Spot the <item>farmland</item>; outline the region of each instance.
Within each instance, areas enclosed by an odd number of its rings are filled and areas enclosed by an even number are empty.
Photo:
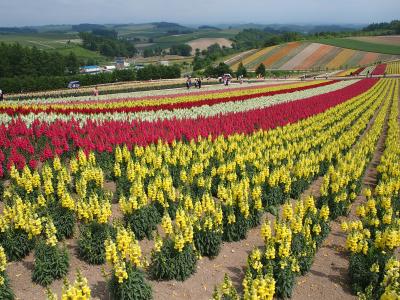
[[[317,42],[334,46],[339,47],[368,52],[382,53],[386,54],[395,55],[400,55],[400,45],[398,42],[394,43],[383,42],[379,42],[379,39],[362,39],[358,38],[354,39],[350,38],[337,38],[335,39],[325,39],[315,40]]]
[[[400,58],[400,55],[393,55],[360,51],[332,46],[319,43],[305,42],[292,42],[262,49],[251,55],[246,57],[241,61],[245,67],[251,70],[255,70],[259,64],[263,63],[267,69],[292,70],[331,70],[344,69],[372,64],[378,62],[386,61]],[[239,62],[234,62],[231,68],[237,69]]]
[[[84,295],[83,299],[118,299],[135,295],[141,299],[204,299],[230,297],[270,299],[274,297],[354,299],[357,292],[385,296],[399,294],[395,281],[399,267],[395,254],[400,245],[399,197],[400,193],[399,155],[399,78],[367,78],[366,79],[265,82],[230,86],[214,85],[197,90],[189,89],[131,92],[142,83],[103,86],[101,96],[73,95],[66,91],[39,93],[31,99],[0,102],[0,192],[3,199],[0,212],[0,295],[14,293],[17,299],[45,299],[46,293]],[[316,51],[330,46],[296,42],[261,51],[262,60],[281,68],[310,64]],[[367,71],[374,75],[399,74],[399,62],[372,66]],[[341,51],[327,63],[339,64],[354,57],[351,50]],[[355,68],[346,72],[366,73],[367,69]],[[63,287],[64,276],[71,284]],[[313,57],[303,62],[299,56]],[[111,89],[114,94],[104,94]]]

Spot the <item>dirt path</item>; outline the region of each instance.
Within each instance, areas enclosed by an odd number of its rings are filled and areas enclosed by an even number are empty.
[[[292,299],[299,300],[308,298],[329,300],[340,299],[344,300],[349,299],[357,299],[357,296],[352,294],[349,284],[348,270],[349,258],[344,248],[346,241],[346,234],[342,232],[340,225],[343,220],[356,218],[355,212],[357,205],[365,201],[365,196],[359,195],[351,207],[349,216],[345,217],[340,217],[336,220],[331,222],[331,231],[316,254],[311,270],[304,276],[298,278],[294,291]],[[384,126],[380,137],[377,144],[376,150],[371,161],[367,167],[363,180],[363,187],[375,188],[377,181],[377,173],[376,168],[380,161],[384,148],[384,143],[386,138],[388,125],[388,113],[387,113]],[[379,110],[378,109],[362,136],[366,133],[373,123]]]

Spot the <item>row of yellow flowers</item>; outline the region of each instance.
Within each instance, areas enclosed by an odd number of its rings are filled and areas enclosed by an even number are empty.
[[[399,108],[397,97],[399,91],[397,86],[394,92],[394,97],[389,116],[387,136],[385,143],[385,149],[377,168],[379,181],[373,192],[369,188],[363,192],[367,200],[356,207],[357,220],[342,223],[342,228],[347,234],[346,247],[351,253],[350,259],[349,272],[354,292],[358,292],[361,299],[396,299],[400,297],[400,284],[399,261],[392,255],[400,245],[400,208],[399,204],[400,196],[400,150],[399,146],[400,140],[400,129],[398,120]]]
[[[313,197],[297,201],[293,205],[287,202],[283,207],[279,218],[275,220],[273,230],[269,221],[263,224],[261,230],[261,235],[265,243],[263,250],[255,249],[248,257],[248,269],[243,284],[243,299],[272,299],[275,295],[279,297],[289,297],[294,281],[294,274],[300,271],[303,273],[307,271],[311,265],[313,257],[319,245],[327,234],[329,227],[330,210],[327,202],[322,199],[318,199],[318,210]],[[391,95],[398,89],[397,85],[388,86],[385,93],[381,93],[377,102],[377,106],[369,103],[373,107],[372,114],[384,100],[382,107],[373,125],[363,137],[347,155],[358,158],[360,172],[355,172],[361,177],[367,163],[371,158],[369,154],[374,151],[383,126],[384,120],[391,98],[386,98],[386,91]],[[229,279],[225,278],[224,283],[215,290],[214,299],[222,299],[227,296],[239,299]],[[365,128],[372,116],[367,110],[359,119],[365,124],[357,122],[341,138],[348,139],[355,128]],[[330,173],[336,170],[345,169],[340,159],[334,168],[333,164],[328,168]],[[329,188],[330,180],[325,197],[335,193]]]

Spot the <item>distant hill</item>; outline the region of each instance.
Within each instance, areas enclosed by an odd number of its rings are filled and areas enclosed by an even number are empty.
[[[283,33],[288,32],[296,32],[304,34],[311,34],[319,32],[349,32],[358,30],[362,28],[362,25],[300,25],[278,24],[272,24],[264,27],[264,31],[275,34]]]
[[[102,29],[103,30],[107,29],[106,26],[97,24],[90,24],[86,23],[84,24],[72,25],[72,31],[81,32],[89,32],[89,31]]]
[[[221,31],[222,29],[217,27],[205,25],[201,25],[203,26],[199,26],[198,29],[201,30],[212,30]]]
[[[37,30],[30,27],[0,27],[0,34],[30,34],[39,32]]]

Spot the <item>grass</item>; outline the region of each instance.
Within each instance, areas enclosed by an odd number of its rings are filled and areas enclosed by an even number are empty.
[[[52,49],[63,48],[67,43],[69,39],[73,42],[78,42],[79,37],[76,35],[65,34],[59,33],[61,34],[20,34],[22,35],[16,34],[0,34],[0,42],[13,43],[17,42],[24,46],[31,46],[29,47],[35,46],[39,49],[45,50]]]
[[[80,41],[78,36],[73,34],[57,33],[42,33],[36,34],[25,34],[21,35],[17,34],[0,34],[0,42],[9,43],[9,44],[17,42],[23,46],[31,47],[35,46],[37,48],[41,50],[52,51],[56,51],[62,54],[68,55],[71,51],[76,54],[79,58],[83,59],[87,59],[91,58],[97,60],[101,62],[106,61],[105,57],[96,52],[88,50],[83,48],[79,45]],[[68,41],[72,41],[69,44]]]
[[[381,53],[395,55],[400,55],[400,46],[383,44],[374,43],[357,40],[346,38],[331,38],[329,39],[320,39],[312,41],[320,43],[334,46],[369,52]]]

